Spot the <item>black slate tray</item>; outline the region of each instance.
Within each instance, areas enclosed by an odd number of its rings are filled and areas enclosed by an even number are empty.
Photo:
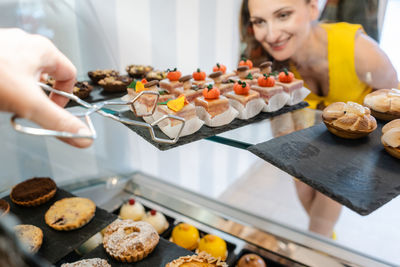
[[[165,267],[166,264],[182,256],[193,255],[194,253],[183,248],[178,246],[175,244],[164,239],[165,238],[160,237],[160,240],[154,251],[141,261],[134,263],[122,263],[115,260],[110,257],[106,252],[102,245],[100,245],[88,254],[84,256],[84,259],[95,258],[99,258],[106,259],[110,263],[112,267],[134,266],[141,267]]]
[[[202,126],[200,130],[190,135],[179,138],[178,142],[174,144],[165,144],[156,142],[152,140],[149,132],[147,128],[135,126],[125,125],[142,137],[147,141],[156,147],[161,150],[166,150],[203,139],[214,136],[221,133],[231,130],[253,123],[285,113],[304,108],[308,106],[308,102],[302,102],[298,104],[291,106],[286,106],[279,110],[275,112],[269,113],[262,112],[256,116],[250,119],[246,120],[234,119],[230,124],[218,127],[214,127]],[[141,118],[134,116],[133,112],[129,111],[125,111],[125,112],[118,113],[120,117],[127,118],[143,122]],[[154,131],[156,136],[162,138],[168,138],[158,127],[154,127]]]
[[[117,216],[97,207],[95,215],[91,221],[86,225],[79,229],[68,231],[58,231],[51,228],[45,223],[44,216],[46,212],[55,201],[68,197],[73,197],[74,195],[61,189],[58,189],[56,195],[48,202],[37,207],[24,207],[16,205],[11,201],[9,196],[2,198],[10,204],[10,211],[20,219],[21,223],[34,225],[40,228],[43,232],[44,237],[43,242],[38,254],[52,263],[55,263],[78,247],[88,239],[103,229],[117,218]]]
[[[392,157],[385,151],[380,141],[383,123],[379,122],[378,127],[372,134],[361,139],[352,140],[340,138],[330,133],[323,123],[310,128],[306,129],[249,147],[248,150],[267,161],[342,204],[362,215],[369,214],[400,194],[400,160]]]
[[[102,87],[93,84],[89,82],[93,87],[93,89],[88,97],[83,99],[85,101],[89,103],[93,103],[103,101],[119,98],[127,94],[127,92],[126,91],[113,93],[104,92]],[[67,107],[72,107],[80,105],[74,101],[70,100],[66,106]]]

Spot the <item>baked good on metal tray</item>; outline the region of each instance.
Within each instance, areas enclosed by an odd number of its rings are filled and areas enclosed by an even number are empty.
[[[16,185],[12,189],[10,195],[11,200],[18,205],[25,206],[37,206],[42,204],[48,201],[55,195],[57,188],[55,182],[51,178],[45,177],[36,177],[27,180]]]
[[[397,158],[400,159],[400,119],[396,119],[388,123],[382,128],[382,132],[383,134],[381,138],[381,141],[384,146],[385,149],[388,153]]]
[[[342,138],[355,139],[363,137],[374,131],[377,127],[377,123],[374,117],[370,113],[370,109],[359,104],[352,102],[335,102],[325,108],[322,115],[323,121],[327,127],[330,132]]]
[[[156,230],[149,223],[141,221],[137,222],[130,220],[121,220],[117,219],[104,230],[103,245],[107,253],[116,260],[123,262],[136,262],[148,256],[152,252],[159,242],[159,236]]]
[[[364,99],[364,105],[370,108],[372,115],[376,118],[383,120],[391,120],[400,118],[400,90],[396,89],[381,89],[368,94]]]
[[[40,248],[42,244],[43,240],[43,233],[41,229],[40,228],[33,225],[23,224],[19,225],[14,226],[15,233],[17,237],[31,253],[36,253]]]
[[[229,267],[226,263],[219,259],[217,259],[204,252],[202,252],[197,255],[191,255],[178,258],[167,264],[165,267]]]
[[[98,258],[93,258],[91,259],[86,259],[78,261],[71,263],[66,263],[61,265],[61,267],[111,267],[111,266],[106,260]]]
[[[45,220],[46,224],[56,230],[63,231],[67,231],[76,229],[84,226],[94,217],[96,208],[95,203],[89,199],[85,198],[77,197],[73,197],[69,198],[65,198],[55,202],[48,210],[45,214]]]

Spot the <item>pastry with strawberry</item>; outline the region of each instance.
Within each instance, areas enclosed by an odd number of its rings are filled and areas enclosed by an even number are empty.
[[[265,101],[261,98],[259,93],[253,90],[250,90],[250,85],[243,81],[238,80],[234,86],[234,91],[224,95],[229,99],[230,104],[239,112],[238,118],[243,119],[247,119],[251,118],[255,116],[261,112],[265,105]]]
[[[282,86],[284,89],[290,96],[287,103],[289,105],[294,105],[299,103],[305,99],[305,98],[310,92],[308,89],[303,86],[303,80],[295,79],[294,74],[286,69],[283,70],[283,71],[279,73],[278,78],[277,84]]]
[[[266,104],[263,109],[264,112],[273,112],[278,110],[282,108],[287,102],[290,97],[289,94],[285,92],[282,86],[276,84],[275,79],[272,75],[264,74],[257,79],[257,85],[251,86],[251,89],[259,93],[262,99],[263,98]]]
[[[194,102],[196,107],[196,112],[199,118],[204,121],[206,125],[212,127],[216,127],[228,124],[232,121],[237,117],[238,113],[234,108],[230,106],[229,101],[226,97],[221,95],[219,89],[214,85],[209,84],[208,87],[204,88],[202,92],[203,96],[196,98]]]
[[[171,139],[175,138],[179,135],[180,137],[192,134],[200,129],[204,123],[202,120],[200,120],[196,114],[196,110],[194,105],[190,103],[186,100],[185,96],[182,95],[177,98],[163,103],[159,103],[153,116],[156,121],[168,115],[173,115],[181,118],[185,120],[184,126],[181,132],[179,131],[182,127],[182,121],[172,118],[168,118],[163,120],[158,123],[158,125],[162,132],[166,134]]]
[[[160,88],[164,89],[165,90],[171,94],[175,94],[175,93],[183,88],[183,82],[182,84],[179,80],[182,76],[181,72],[175,68],[171,70],[169,68],[167,71],[167,78],[160,81]]]

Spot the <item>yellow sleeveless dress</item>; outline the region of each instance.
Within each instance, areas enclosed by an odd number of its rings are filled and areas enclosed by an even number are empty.
[[[328,44],[329,79],[329,91],[327,96],[319,96],[313,93],[310,93],[305,100],[309,103],[311,108],[316,108],[318,104],[322,102],[326,106],[334,102],[343,101],[341,102],[352,101],[362,104],[364,97],[373,90],[373,89],[360,80],[357,75],[355,68],[355,58],[354,54],[355,46],[355,36],[358,30],[363,30],[362,26],[357,24],[341,23],[335,23],[331,24],[319,24],[327,32]],[[293,65],[290,68],[296,78],[301,79],[300,75]]]

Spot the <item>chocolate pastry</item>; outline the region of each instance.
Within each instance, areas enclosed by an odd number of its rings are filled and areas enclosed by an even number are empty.
[[[246,254],[240,258],[236,266],[239,267],[266,267],[266,265],[263,259],[259,256],[255,254]]]
[[[142,65],[130,65],[126,67],[126,70],[129,75],[130,76],[134,78],[144,78],[148,72],[152,71],[154,67]]]
[[[12,188],[10,195],[11,200],[15,203],[19,205],[26,206],[37,206],[43,204],[49,200],[55,195],[56,191],[56,185],[54,181],[50,178],[35,177],[18,184]]]
[[[124,92],[126,91],[129,85],[133,80],[133,79],[127,76],[111,76],[103,79],[99,81],[99,85],[103,87],[104,91],[105,92],[109,93]]]
[[[120,73],[114,70],[108,69],[106,70],[101,70],[89,71],[88,74],[89,77],[95,85],[97,85],[99,81],[107,77],[116,76],[120,75],[118,74]]]
[[[73,94],[77,96],[82,99],[86,98],[91,94],[89,93],[93,90],[93,86],[89,85],[88,82],[76,82],[73,89]]]
[[[8,213],[10,209],[10,206],[8,202],[2,199],[0,199],[0,217]]]

